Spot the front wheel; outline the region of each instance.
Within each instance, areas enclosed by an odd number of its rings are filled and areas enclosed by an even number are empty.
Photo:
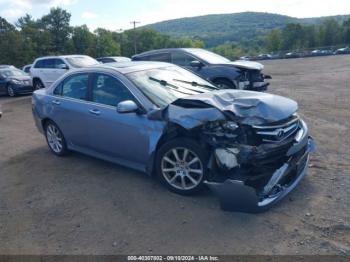
[[[50,121],[48,121],[45,126],[45,134],[48,145],[50,149],[55,155],[62,156],[66,154],[68,150],[67,149],[66,142],[64,137],[61,131],[56,124]]]
[[[207,175],[206,165],[208,157],[204,149],[193,140],[185,138],[178,138],[164,144],[157,153],[156,162],[156,168],[157,174],[163,184],[173,192],[184,195],[190,195],[197,192],[203,188],[203,182]]]
[[[16,95],[16,94],[12,86],[10,85],[8,85],[7,88],[7,94],[11,97],[15,97]]]

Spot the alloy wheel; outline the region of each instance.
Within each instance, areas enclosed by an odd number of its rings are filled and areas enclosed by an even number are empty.
[[[10,97],[14,97],[15,95],[15,93],[12,87],[9,85],[7,88],[7,92]]]
[[[163,176],[170,186],[180,190],[190,190],[196,187],[201,183],[204,173],[203,166],[201,161],[199,157],[192,151],[187,148],[180,147],[169,150],[164,156],[161,161],[161,171]]]
[[[49,124],[46,129],[47,140],[50,147],[55,153],[61,153],[63,149],[63,137],[60,131],[55,125]]]

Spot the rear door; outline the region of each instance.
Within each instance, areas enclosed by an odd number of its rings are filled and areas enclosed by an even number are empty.
[[[66,73],[68,69],[68,65],[61,59],[60,58],[56,58],[55,60],[54,58],[54,70],[52,72],[52,77],[53,81],[55,81],[59,78],[64,74]]]
[[[88,94],[89,73],[81,73],[70,76],[63,81],[55,90],[50,102],[52,107],[51,113],[51,117],[59,127],[63,133],[69,145],[81,150],[82,149],[88,149],[88,119],[90,116],[89,111],[89,105],[87,100]]]
[[[46,87],[50,87],[54,80],[53,72],[54,68],[55,60],[50,58],[46,59],[43,59],[38,61],[35,67],[35,68],[37,75],[38,76],[39,76],[45,86]]]

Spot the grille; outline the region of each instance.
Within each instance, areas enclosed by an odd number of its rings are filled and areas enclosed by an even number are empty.
[[[269,143],[279,143],[289,138],[294,134],[300,129],[300,122],[299,118],[296,116],[284,122],[272,125],[266,126],[254,126],[253,128],[255,129],[255,133],[261,138],[262,142]]]

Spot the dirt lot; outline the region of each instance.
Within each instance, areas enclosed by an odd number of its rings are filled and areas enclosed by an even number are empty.
[[[50,153],[42,136],[37,131],[32,121],[30,97],[0,98],[4,114],[0,122],[0,254],[128,254],[132,253],[151,254],[204,254],[350,254],[350,135],[350,56],[267,61],[265,72],[273,76],[270,92],[291,97],[299,102],[301,115],[305,118],[318,145],[318,151],[313,156],[308,174],[292,194],[270,211],[256,215],[223,212],[219,208],[217,200],[208,192],[196,197],[182,197],[169,192],[144,174],[76,153],[64,158],[59,158]]]

